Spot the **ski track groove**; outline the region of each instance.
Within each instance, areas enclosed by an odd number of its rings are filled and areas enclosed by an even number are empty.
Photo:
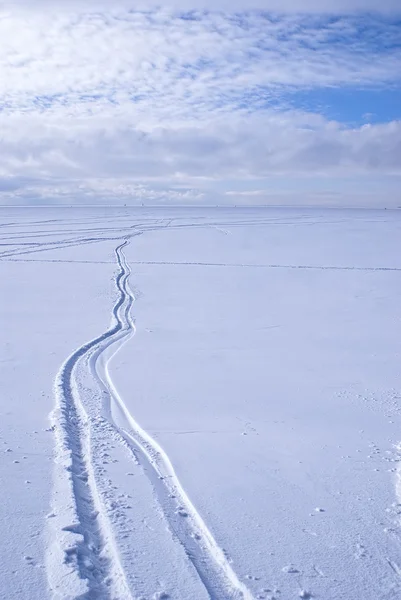
[[[36,247],[28,250],[15,250],[0,252],[0,259],[17,256],[42,252],[50,250],[54,250],[74,247],[77,246],[82,246],[86,244],[93,244],[106,241],[114,241],[120,239],[119,237],[116,236],[112,237],[104,237],[82,238],[67,240],[62,240],[51,242],[47,242],[35,244]]]
[[[72,564],[80,579],[86,582],[86,591],[76,598],[89,599],[130,598],[128,589],[115,546],[111,527],[101,501],[96,485],[90,445],[91,425],[75,381],[75,372],[82,358],[109,338],[112,338],[120,332],[122,325],[118,318],[118,311],[124,301],[122,293],[113,309],[114,325],[104,333],[77,349],[62,365],[55,382],[56,407],[51,416],[57,442],[56,462],[61,463],[69,483],[71,524],[62,528],[63,531],[69,531],[78,537],[73,544],[64,549],[64,559],[66,564]],[[115,279],[118,290],[124,274],[120,260],[122,247],[128,242],[125,242],[115,249],[120,271]],[[70,598],[53,589],[51,569],[56,565],[51,564],[47,566],[50,573],[50,586],[53,590],[55,598]],[[53,505],[55,516],[63,508],[55,496]],[[117,586],[117,591],[113,590],[110,582]]]
[[[122,249],[129,243],[127,239],[115,249],[118,271],[115,282],[119,296],[112,310],[113,325],[105,332],[79,348],[65,361],[58,374],[55,382],[57,403],[52,415],[53,428],[56,432],[58,461],[64,465],[69,479],[72,504],[75,510],[75,522],[62,529],[79,536],[72,547],[64,550],[67,563],[70,556],[75,557],[75,574],[86,583],[86,592],[74,596],[76,600],[127,600],[132,598],[120,560],[111,525],[96,484],[95,473],[96,457],[92,456],[91,441],[91,430],[102,421],[111,425],[119,440],[131,450],[134,460],[142,466],[152,486],[174,538],[181,544],[190,563],[196,571],[211,600],[253,600],[252,594],[238,578],[224,552],[218,545],[180,483],[169,458],[159,444],[135,421],[111,380],[108,365],[120,348],[136,331],[131,311],[135,298],[127,283],[131,272]],[[102,403],[96,416],[88,416],[76,376],[76,369],[83,364],[101,391]],[[51,581],[52,560],[48,565],[48,574]],[[55,594],[55,598],[72,598]],[[103,360],[108,349],[107,360]]]
[[[132,261],[131,264],[153,266],[181,266],[212,267],[250,269],[254,268],[259,269],[308,270],[339,271],[385,272],[401,272],[401,267],[375,267],[337,266],[329,265],[325,266],[313,265],[290,265],[268,264],[232,263],[191,262],[155,261]],[[1,262],[25,263],[32,262],[42,263],[81,264],[114,264],[110,261],[106,260],[86,260],[74,259],[70,260],[64,259],[18,259],[8,258],[4,259],[0,257]]]

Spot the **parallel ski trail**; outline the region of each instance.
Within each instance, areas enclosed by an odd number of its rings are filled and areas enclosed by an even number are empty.
[[[54,510],[53,541],[48,568],[49,581],[55,598],[97,599],[106,600],[127,600],[132,598],[129,590],[113,536],[113,532],[97,488],[94,469],[96,457],[92,457],[91,440],[91,427],[96,428],[101,420],[108,422],[133,452],[133,456],[145,469],[172,532],[182,545],[189,560],[195,569],[211,600],[252,600],[253,596],[244,584],[240,582],[224,552],[218,545],[180,483],[168,456],[156,441],[136,423],[114,386],[110,376],[108,366],[112,358],[126,341],[135,333],[135,326],[131,316],[131,309],[135,299],[128,285],[130,271],[123,250],[127,240],[115,250],[119,271],[115,281],[119,296],[112,313],[114,323],[109,330],[76,350],[62,366],[56,380],[56,392],[57,406],[52,417],[57,440],[56,482],[53,506]],[[63,595],[60,591],[63,574],[55,576],[60,553],[54,551],[55,530],[62,528],[64,537],[55,541],[64,551],[64,562],[77,576],[76,594]],[[88,416],[84,401],[91,403],[91,399],[81,397],[84,392],[76,379],[78,369],[87,369],[101,392],[102,404],[96,408],[98,414],[93,414],[93,405]],[[69,483],[69,497],[66,503],[66,486],[59,490],[61,483]]]
[[[107,361],[102,360],[103,351],[98,351],[91,356],[90,364],[93,374],[103,385],[104,396],[104,415],[116,428],[131,449],[136,459],[142,465],[150,480],[173,534],[178,538],[212,600],[252,600],[252,595],[244,584],[240,582],[224,553],[218,545],[180,483],[169,458],[160,446],[134,419],[118,393],[111,379],[108,366],[112,358],[118,351],[126,339],[135,333],[135,325],[131,316],[131,309],[135,299],[128,285],[130,270],[122,253],[122,263],[126,276],[121,279],[121,290],[125,298],[116,315],[125,333],[124,339],[109,338],[106,343],[109,348]]]
[[[67,598],[76,597],[88,599],[127,599],[131,598],[115,545],[111,527],[106,515],[97,489],[91,454],[91,426],[76,381],[76,371],[82,359],[108,339],[112,339],[119,334],[122,326],[116,315],[124,301],[124,297],[121,292],[120,283],[125,274],[121,264],[121,253],[126,241],[115,249],[120,271],[116,279],[116,285],[121,293],[113,310],[114,326],[104,333],[76,350],[61,367],[55,382],[56,407],[51,417],[57,441],[55,485],[53,499],[52,530],[47,568],[49,583],[55,598]],[[56,563],[61,559],[69,568],[70,584],[75,592],[63,591],[64,586],[62,581],[66,574],[65,569]],[[75,581],[71,583],[71,579],[75,574]]]

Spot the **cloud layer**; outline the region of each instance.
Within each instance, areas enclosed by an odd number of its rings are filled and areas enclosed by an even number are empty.
[[[249,191],[267,188],[270,178],[306,176],[347,178],[373,176],[395,178],[401,175],[401,122],[354,124],[330,121],[316,110],[306,113],[288,100],[288,92],[326,87],[382,89],[401,85],[401,24],[395,15],[336,15],[283,13],[196,11],[185,13],[177,9],[128,10],[128,3],[121,3],[111,11],[99,8],[95,11],[61,3],[46,10],[44,1],[27,5],[20,1],[13,9],[5,3],[0,11],[0,195],[3,201],[76,197],[85,199],[122,197],[139,201],[196,201],[209,196],[228,197],[249,181]],[[391,9],[391,2],[382,6]]]
[[[400,14],[401,11],[398,0],[265,0],[170,0],[166,2],[147,0],[115,0],[112,6],[120,9],[138,11],[138,10],[153,11],[167,6],[171,9],[190,11],[194,10],[221,11],[227,12],[259,10],[270,12],[280,12],[305,13],[309,12],[322,13],[343,13],[368,12]],[[63,10],[94,10],[110,11],[111,7],[109,0],[53,0],[9,0],[2,3],[3,7],[19,7],[28,8],[35,11],[39,8],[58,11]]]

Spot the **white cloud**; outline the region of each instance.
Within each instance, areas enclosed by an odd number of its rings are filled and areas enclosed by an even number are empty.
[[[199,179],[243,178],[248,179],[280,174],[294,174],[306,172],[315,175],[366,173],[374,171],[380,173],[401,174],[401,121],[349,129],[315,115],[291,113],[285,114],[266,114],[219,118],[215,122],[175,127],[158,127],[149,132],[143,133],[130,126],[103,128],[101,121],[96,129],[90,118],[80,119],[78,125],[61,123],[49,124],[43,115],[37,119],[34,127],[28,132],[26,117],[20,116],[3,123],[3,138],[0,144],[0,152],[3,158],[0,174],[44,179],[55,177],[128,179],[138,181],[155,181],[159,180],[186,181],[191,185]],[[21,132],[16,140],[15,130]]]
[[[243,104],[245,96],[248,108],[256,108],[278,97],[284,86],[299,87],[322,85],[367,84],[387,83],[399,78],[401,59],[398,24],[367,17],[362,24],[367,31],[361,34],[361,22],[356,18],[324,19],[320,17],[283,16],[274,18],[253,13],[241,16],[218,14],[205,14],[189,21],[166,11],[147,13],[65,13],[18,11],[4,14],[0,21],[0,92],[6,109],[37,112],[47,110],[49,105],[64,110],[69,109],[72,115],[102,113],[117,105],[130,110],[133,118],[151,119],[152,111],[155,119],[182,118],[189,110],[191,117],[218,107],[230,110]]]
[[[111,10],[86,10],[69,3],[53,3],[44,11],[44,2],[15,3],[0,10],[0,193],[5,201],[18,197],[108,197],[152,200],[193,201],[218,189],[224,194],[224,181],[249,181],[264,178],[305,174],[345,177],[369,173],[401,175],[401,122],[350,128],[320,116],[287,108],[286,92],[322,86],[388,86],[400,81],[401,63],[398,22],[392,18],[374,16],[264,15],[257,13],[198,13],[189,20],[168,9],[128,12],[120,2]]]
[[[212,10],[229,11],[260,10],[282,12],[350,13],[355,11],[387,13],[401,13],[399,0],[268,0],[165,0],[164,2],[152,0],[114,0],[113,6],[120,9],[145,10],[163,7],[167,7],[179,10]],[[18,6],[35,10],[39,7],[44,7],[48,9],[81,10],[85,8],[110,11],[110,0],[15,0],[11,2],[7,0],[3,5],[13,7]]]

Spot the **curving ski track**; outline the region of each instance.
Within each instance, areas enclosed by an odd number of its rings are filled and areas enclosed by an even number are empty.
[[[56,406],[51,417],[57,440],[53,511],[50,515],[50,535],[47,568],[48,580],[55,599],[69,599],[130,600],[132,596],[127,583],[110,522],[97,486],[92,453],[91,438],[93,431],[101,427],[104,432],[112,429],[119,439],[131,449],[133,458],[141,464],[150,480],[173,535],[182,545],[189,560],[195,569],[211,600],[252,600],[253,596],[243,583],[239,581],[228,560],[187,495],[177,477],[170,459],[158,443],[135,421],[112,382],[108,367],[110,360],[135,332],[135,326],[131,316],[131,309],[135,299],[128,283],[130,272],[123,250],[129,240],[125,240],[115,250],[118,272],[115,279],[118,298],[112,312],[112,326],[105,332],[76,350],[62,365],[55,382]],[[89,393],[77,375],[83,368],[100,391],[101,402],[96,404],[84,397]],[[66,575],[76,578],[67,594],[62,592]]]

